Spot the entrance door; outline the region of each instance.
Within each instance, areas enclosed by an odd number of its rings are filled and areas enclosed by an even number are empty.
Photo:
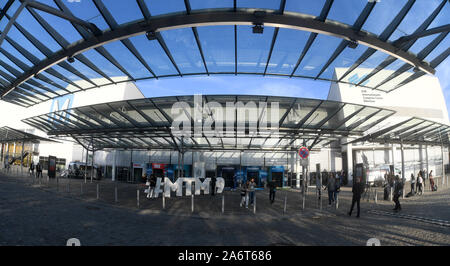
[[[154,173],[155,177],[159,178],[157,177],[162,177],[160,178],[164,177],[164,173],[163,169],[153,169],[153,175]]]
[[[222,176],[224,179],[225,183],[225,187],[234,187],[234,168],[226,168],[222,169]]]
[[[142,177],[143,171],[143,169],[141,168],[134,168],[134,178],[139,184],[139,182],[141,183],[145,183],[146,181],[147,180]]]
[[[283,187],[283,173],[281,172],[272,172],[272,180],[275,181],[276,186],[279,187]]]

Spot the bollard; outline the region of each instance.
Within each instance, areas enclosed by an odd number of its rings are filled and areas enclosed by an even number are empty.
[[[67,191],[70,195],[70,183],[68,183],[67,186]]]
[[[119,202],[118,201],[118,195],[117,184],[115,187],[115,203]]]
[[[253,213],[256,214],[256,190],[253,195]]]
[[[320,195],[319,199],[320,203],[320,210],[322,210],[322,197],[323,199],[322,187],[320,187]]]
[[[222,191],[222,215],[224,212],[224,194]]]
[[[81,183],[80,190],[80,195],[83,195],[83,184],[81,181],[80,185]]]
[[[96,197],[98,201],[99,198],[99,185],[97,182],[96,187]]]
[[[287,200],[287,192],[286,190],[284,201],[284,205],[283,214],[287,213],[286,212]]]
[[[390,201],[392,202],[393,198],[393,189],[394,188],[390,187],[390,191],[389,200]]]
[[[163,184],[162,202],[162,206],[164,210],[165,208],[165,187]]]
[[[336,193],[335,206],[336,209],[338,209],[339,205],[339,198],[338,194],[340,193]]]
[[[375,199],[375,204],[377,204],[377,192],[375,189],[375,196],[374,201]]]
[[[193,214],[194,210],[194,194],[191,194],[191,211]]]
[[[140,201],[139,196],[140,192],[138,188],[137,190],[137,208],[141,207],[140,206],[140,202],[139,199]]]

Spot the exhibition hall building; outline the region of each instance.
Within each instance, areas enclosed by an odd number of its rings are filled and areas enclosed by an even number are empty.
[[[293,0],[259,1],[221,1],[173,0],[168,6],[161,1],[44,0],[38,1],[2,0],[0,16],[0,117],[1,168],[26,173],[31,163],[40,164],[47,172],[50,158],[56,158],[57,175],[63,176],[75,168],[89,169],[83,176],[140,184],[150,174],[174,180],[178,177],[223,177],[226,188],[234,188],[242,181],[253,179],[260,188],[272,179],[281,187],[299,188],[303,184],[313,185],[319,173],[342,175],[348,185],[363,171],[366,182],[373,183],[384,180],[389,173],[408,180],[420,171],[440,176],[449,171],[449,118],[445,97],[436,72],[450,54],[449,24],[450,5],[448,1],[356,1],[320,0],[305,6]],[[327,84],[328,96],[322,99],[269,95],[230,94],[225,90],[219,94],[199,94],[193,93],[148,97],[152,84],[140,85],[144,80],[187,79],[199,76],[232,77],[240,75],[275,80],[294,79],[300,82],[308,79]],[[337,15],[351,7],[349,16]],[[420,17],[415,16],[418,9],[422,12]]]

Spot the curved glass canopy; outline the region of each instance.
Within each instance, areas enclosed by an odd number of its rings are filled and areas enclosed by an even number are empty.
[[[29,106],[70,93],[121,82],[184,76],[221,74],[226,75],[249,74],[303,78],[348,83],[384,91],[391,91],[423,75],[435,73],[435,68],[450,55],[449,25],[450,5],[447,0],[403,0],[391,1],[329,0],[302,1],[294,0],[211,0],[138,0],[134,1],[110,0],[84,0],[80,1],[46,0],[35,1],[15,0],[0,0],[0,95],[2,100],[25,106]],[[373,70],[361,76],[360,71],[368,68]],[[335,68],[345,68],[343,72],[336,75]],[[381,70],[390,70],[390,75],[381,74]]]
[[[190,150],[255,150],[282,151],[288,149],[297,149],[300,141],[310,148],[325,147],[339,143],[341,137],[362,137],[365,131],[379,124],[396,112],[390,110],[354,104],[314,99],[252,95],[204,95],[202,96],[177,96],[139,99],[99,104],[68,109],[25,119],[24,122],[45,132],[51,136],[72,137],[85,147],[95,150],[109,148],[116,148]]]

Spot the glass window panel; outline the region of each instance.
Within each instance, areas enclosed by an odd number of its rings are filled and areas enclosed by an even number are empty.
[[[438,34],[424,37],[417,39],[417,40],[409,50],[411,52],[415,54],[417,54],[423,49],[439,35],[436,35]]]
[[[379,109],[371,107],[366,107],[362,110],[356,115],[351,118],[347,121],[341,126],[337,129],[344,130],[348,128],[353,128],[355,124],[360,122],[362,121],[379,110]]]
[[[309,32],[281,28],[278,33],[277,38],[267,70],[268,73],[291,74],[296,64],[304,46],[310,35]]]
[[[82,38],[80,34],[76,30],[69,21],[39,10],[35,10],[38,14],[60,34],[66,40],[70,43],[76,42]],[[48,1],[51,2],[47,5],[54,7],[53,8],[60,10],[59,9],[53,1]]]
[[[107,75],[111,77],[114,76],[124,76],[126,75],[122,72],[104,57],[94,49],[90,49],[82,54],[92,62],[95,62],[95,65],[99,68]]]
[[[362,45],[358,45],[355,49],[353,49],[346,47],[341,53],[325,70],[320,76],[321,78],[332,79],[334,78],[334,73],[336,68],[347,68],[351,67],[356,60],[362,55],[367,48],[367,47]],[[330,54],[330,58],[332,54],[334,51],[333,50]]]
[[[7,41],[6,40],[2,43],[1,47],[10,54],[15,57],[23,63],[30,67],[34,65],[20,53]]]
[[[9,75],[11,79],[14,79],[15,77],[12,73],[7,70],[2,66],[0,64],[0,70],[3,72],[5,72],[5,75]],[[5,77],[4,77],[6,81],[7,79],[9,83],[9,79],[8,79]]]
[[[234,26],[209,26],[205,27],[199,27],[197,28],[206,63],[208,68],[209,72],[234,72],[235,65],[234,44]]]
[[[287,1],[286,2],[285,11],[295,12],[307,14],[315,16],[319,16],[324,5],[326,1],[325,0],[321,0],[309,1],[306,5],[304,1],[295,1],[289,0]]]
[[[308,114],[320,103],[320,101],[312,100],[297,100],[297,101],[290,111],[284,122],[282,126],[285,127],[294,127]]]
[[[56,65],[52,67],[54,69],[65,77],[72,81],[76,82],[76,84],[83,88],[86,88],[94,86],[90,83],[86,81],[81,80],[81,78],[61,67],[57,65]],[[68,86],[69,84],[58,79],[53,76],[50,76],[51,79],[62,86]]]
[[[340,111],[329,119],[322,127],[322,128],[326,128],[331,129],[335,128],[347,117],[357,111],[361,109],[362,107],[358,105],[348,104],[346,104]],[[333,112],[337,110],[338,109],[335,109],[328,113],[333,114]]]
[[[131,41],[139,51],[141,55],[157,76],[165,75],[169,75],[178,74],[175,68],[166,54],[159,44],[157,40],[150,41],[143,35],[130,38]]]
[[[371,124],[378,120],[391,114],[392,112],[393,111],[386,110],[382,110],[376,115],[375,115],[358,126],[353,130],[363,131],[367,130]]]
[[[41,84],[45,87],[53,91],[58,92],[56,91],[61,91],[63,93],[67,93],[58,88],[41,80],[36,78],[32,78],[34,81]],[[49,73],[44,72],[39,74],[53,80],[53,79],[57,79],[53,76],[48,74]],[[64,82],[65,85],[61,85],[61,86],[66,87],[67,85],[68,84]],[[51,94],[52,97],[55,97],[53,96],[55,95]]]
[[[391,22],[401,10],[408,0],[400,0],[398,1],[380,1],[376,3],[371,13],[361,29],[367,31],[368,31],[377,35],[381,34],[383,31]]]
[[[9,31],[7,36],[11,39],[16,43],[31,53],[36,57],[41,60],[45,59],[45,58],[44,54],[39,51],[32,43],[13,26]],[[2,46],[9,41],[6,38]]]
[[[323,51],[334,51],[338,46],[341,40],[340,38],[333,37],[319,34],[310,48],[308,52],[302,61],[295,73],[297,75],[312,77],[315,77],[319,72],[322,67],[327,61],[330,56],[329,52],[325,53]]]
[[[328,19],[351,25],[356,21],[360,14],[363,10],[367,3],[367,1],[353,0],[335,0],[332,6],[328,15]]]
[[[12,5],[10,7],[7,12],[7,14],[11,17],[15,14],[16,10],[20,7],[21,3],[20,1],[14,1]],[[1,5],[2,9],[4,5]]]
[[[366,75],[370,73],[372,69],[376,67],[388,57],[388,55],[378,51],[375,52],[375,53],[371,55],[368,59],[346,76],[343,80],[344,81],[349,82],[355,84],[359,83],[365,76]],[[365,84],[368,86],[374,86],[376,83],[372,82],[370,78],[369,81]],[[344,71],[343,70],[342,75],[346,72]]]
[[[20,73],[21,73],[24,71],[16,65],[5,56],[4,55],[0,53],[0,60],[4,62],[3,63],[8,65],[12,68]]]
[[[210,0],[206,1],[202,0],[190,0],[190,4],[192,9],[202,9],[221,8],[232,8],[233,6],[233,0]]]
[[[102,30],[106,30],[110,28],[109,27],[92,1],[63,1],[64,5],[69,9],[70,9],[73,15],[88,22],[94,23],[96,26]],[[103,1],[104,3],[107,1]],[[52,0],[47,0],[50,1]]]
[[[403,36],[412,34],[429,16],[440,3],[440,1],[416,1],[408,13],[389,39],[390,41],[394,41]]]
[[[406,79],[414,74],[415,73],[411,71],[407,71],[396,77],[390,80],[386,83],[379,87],[377,88],[384,91],[389,91],[394,89],[396,85],[397,85]],[[389,71],[388,73],[390,73]],[[382,80],[384,80],[383,78]]]
[[[330,102],[324,102],[311,116],[311,117],[307,119],[303,126],[304,127],[308,128],[315,127],[320,123],[324,121],[324,119],[329,118],[329,116],[335,113],[343,104],[344,103]]]
[[[54,52],[59,50],[62,48],[58,44],[46,31],[34,18],[26,9],[24,9],[19,16],[16,21],[18,23],[27,31],[42,43],[48,48]]]
[[[237,47],[238,45],[237,54],[238,63],[237,70],[239,72],[263,73],[265,69],[267,61],[268,53],[270,47],[274,29],[273,27],[264,27],[263,34],[256,34],[252,33],[252,26],[237,26]]]
[[[205,69],[197,46],[193,32],[190,28],[183,28],[179,29],[164,31],[161,33],[175,61],[179,68],[182,73],[204,73]]]
[[[111,120],[112,124],[111,122],[112,125],[121,126],[121,124],[128,126],[132,126],[132,124],[118,113],[119,112],[113,111],[105,104],[101,104],[99,105],[95,105],[94,108],[97,112],[101,112],[102,115],[106,115],[108,120]]]
[[[142,13],[137,3],[137,1],[103,1],[103,2],[105,6],[112,15],[117,23],[120,25],[129,22],[137,20],[142,19],[144,18]]]
[[[450,47],[450,35],[447,35],[447,36],[432,52],[427,56],[425,58],[426,61],[430,62],[442,53],[449,47]]]
[[[123,68],[135,78],[142,78],[146,77],[153,76],[140,62],[122,42],[118,41],[114,42],[111,42],[103,46],[109,51],[109,52]]]
[[[145,0],[145,1],[150,12],[152,16],[176,12],[182,12],[186,11],[185,5],[183,0]]]
[[[271,9],[279,9],[280,5],[280,0],[237,0],[237,7],[240,8],[252,8]]]

